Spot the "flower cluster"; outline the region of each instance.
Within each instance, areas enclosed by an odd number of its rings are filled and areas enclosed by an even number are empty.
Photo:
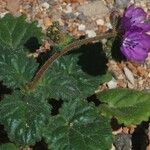
[[[121,48],[122,53],[126,56],[126,58],[133,61],[142,62],[147,58],[148,54],[149,51],[150,53],[150,35],[147,34],[148,31],[150,31],[150,24],[148,24],[146,19],[147,15],[145,11],[142,8],[136,7],[133,5],[132,5],[128,7],[124,13],[124,14],[121,21],[121,27],[123,31],[123,40]]]

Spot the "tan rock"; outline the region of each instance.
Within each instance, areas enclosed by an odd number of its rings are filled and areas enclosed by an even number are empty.
[[[93,1],[92,3],[84,4],[78,7],[77,9],[79,12],[83,12],[84,15],[90,17],[97,16],[99,18],[103,18],[107,13],[108,15],[109,11],[107,7],[106,6],[103,1]]]
[[[45,26],[45,28],[47,28],[52,25],[52,22],[50,18],[49,17],[45,17],[44,19],[43,17],[43,22]]]
[[[18,12],[21,2],[21,0],[6,0],[7,6],[6,7],[10,12],[14,13],[14,14]]]

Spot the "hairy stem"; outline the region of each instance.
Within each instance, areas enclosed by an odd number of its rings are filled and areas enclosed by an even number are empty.
[[[62,50],[58,52],[57,52],[48,59],[45,63],[39,70],[36,74],[32,81],[27,85],[29,90],[31,90],[35,88],[38,82],[48,69],[53,63],[56,60],[68,52],[77,48],[81,46],[89,43],[95,41],[100,40],[106,38],[114,37],[116,36],[116,32],[112,31],[114,32],[107,33],[101,34],[103,35],[98,35],[92,38],[89,38],[76,41],[72,43],[66,47]]]

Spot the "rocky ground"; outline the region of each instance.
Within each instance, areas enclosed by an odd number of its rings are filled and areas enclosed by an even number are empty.
[[[97,35],[105,32],[113,28],[110,22],[110,15],[113,10],[117,10],[120,14],[123,12],[124,8],[133,3],[134,3],[138,6],[142,7],[148,14],[150,16],[150,0],[0,0],[0,17],[3,17],[7,13],[11,13],[17,16],[24,14],[26,15],[29,22],[34,20],[38,20],[38,26],[42,27],[44,33],[52,25],[54,21],[58,21],[60,25],[63,32],[67,32],[75,38],[77,39],[82,36],[87,37],[93,37]],[[150,93],[150,55],[144,64],[138,64],[131,62],[118,62],[111,60],[107,63],[109,71],[113,74],[113,79],[107,83],[100,86],[99,91],[109,88],[109,89],[118,87],[135,89],[149,91]],[[124,128],[120,128],[115,131],[114,130],[114,134],[122,134],[121,138],[130,139],[129,133],[133,134],[132,130],[136,127]],[[49,49],[50,45],[46,40],[45,45],[46,49]],[[150,128],[147,132],[150,139]],[[105,43],[108,41],[105,39],[101,42]],[[128,147],[121,150],[126,150],[131,149]],[[146,149],[150,150],[150,146]],[[127,141],[128,145],[130,145]]]

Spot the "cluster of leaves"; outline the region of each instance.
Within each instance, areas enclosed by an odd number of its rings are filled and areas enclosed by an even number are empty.
[[[120,123],[124,123],[127,125],[134,123],[135,124],[139,123],[143,120],[147,120],[150,115],[149,107],[150,103],[149,99],[150,94],[126,89],[117,89],[106,91],[101,93],[96,97],[103,103],[97,107],[93,104],[86,101],[87,97],[92,96],[99,85],[111,79],[111,75],[106,72],[102,74],[92,74],[85,70],[80,62],[80,60],[84,54],[84,51],[74,53],[70,53],[57,60],[53,64],[42,77],[35,88],[31,91],[27,88],[27,84],[33,79],[40,66],[37,61],[33,58],[28,57],[28,55],[32,49],[28,44],[31,44],[33,39],[37,41],[38,45],[41,44],[43,36],[41,29],[36,26],[36,23],[27,23],[23,16],[16,18],[11,15],[7,15],[0,20],[0,80],[9,88],[11,88],[12,92],[4,97],[0,102],[0,123],[4,125],[6,131],[11,142],[13,142],[18,146],[27,147],[32,145],[44,138],[49,148],[55,150],[72,150],[70,149],[78,150],[82,149],[91,150],[106,150],[110,148],[113,141],[113,138],[111,132],[110,120],[112,117],[116,117]],[[53,116],[51,112],[52,107],[48,102],[55,100],[63,100],[62,106],[59,110],[59,114]],[[62,48],[68,44],[71,40],[66,35],[67,39],[66,39],[58,44],[55,49]],[[17,147],[12,144],[1,145],[0,149],[17,149]]]

